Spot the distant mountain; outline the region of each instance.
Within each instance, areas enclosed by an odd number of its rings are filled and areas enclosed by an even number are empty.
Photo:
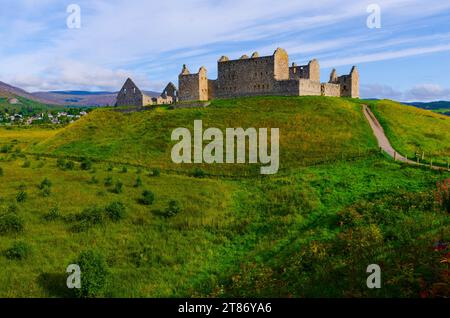
[[[450,101],[436,101],[434,102],[415,102],[403,103],[405,104],[415,106],[424,109],[432,110],[445,109],[449,109],[450,111]]]
[[[22,97],[27,99],[33,101],[45,104],[53,105],[57,105],[59,104],[55,102],[42,97],[36,96],[32,94],[27,92],[24,90],[5,83],[0,81],[0,97],[9,98]]]
[[[62,105],[81,106],[112,106],[116,103],[117,93],[119,92],[93,91],[95,92],[85,91],[51,91],[49,92],[36,92],[31,94],[35,97],[53,101],[54,102]],[[152,91],[144,91],[148,96],[155,97],[160,95],[160,93]]]

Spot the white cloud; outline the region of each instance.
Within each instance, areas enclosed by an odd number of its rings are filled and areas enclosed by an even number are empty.
[[[409,89],[403,91],[395,89],[387,85],[370,84],[361,86],[361,96],[364,98],[389,99],[405,102],[424,102],[444,100],[450,100],[450,88],[445,88],[436,84],[419,84]]]

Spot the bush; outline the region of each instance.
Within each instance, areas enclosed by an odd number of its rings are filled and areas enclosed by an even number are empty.
[[[41,183],[39,186],[39,189],[44,190],[42,189],[49,188],[53,185],[52,184],[51,181],[47,178],[45,178]]]
[[[161,173],[161,170],[159,168],[156,168],[152,169],[152,176],[155,177],[159,177]]]
[[[126,216],[126,209],[124,204],[120,202],[113,202],[105,208],[106,214],[110,220],[114,221],[112,222],[117,222],[125,218]]]
[[[97,252],[91,251],[90,250],[81,253],[76,261],[72,263],[79,265],[81,272],[81,289],[75,289],[77,296],[82,298],[86,298],[99,296],[103,289],[106,283],[108,272],[107,264],[103,256]]]
[[[22,190],[20,190],[16,196],[16,200],[18,203],[22,203],[22,202],[26,201],[26,200],[28,196],[26,192]]]
[[[122,171],[122,173],[127,173],[128,172],[128,168],[125,166],[123,166]]]
[[[142,179],[138,176],[136,179],[136,181],[134,187],[137,188],[142,186],[143,184]]]
[[[56,166],[62,169],[65,169],[66,165],[66,160],[62,158],[58,158],[56,164],[58,165]]]
[[[45,214],[43,217],[44,220],[49,222],[51,221],[55,221],[61,218],[61,215],[58,208],[56,207],[54,207],[50,209],[49,213]]]
[[[31,249],[28,244],[27,244],[23,242],[15,242],[10,248],[5,251],[5,255],[7,259],[14,260],[22,260],[28,257],[31,253]]]
[[[168,206],[164,212],[164,216],[168,218],[171,217],[175,216],[181,212],[181,206],[178,201],[174,200],[171,200]]]
[[[450,179],[448,179],[437,183],[436,199],[442,208],[442,209],[448,213],[450,213]]]
[[[1,166],[0,168],[0,176],[3,176],[4,174],[3,168]]]
[[[117,181],[112,192],[116,194],[119,194],[123,192],[123,183],[121,181]]]
[[[107,171],[111,172],[112,170],[113,172],[113,167],[114,166],[110,165],[107,167]]]
[[[142,197],[138,200],[140,204],[145,205],[152,205],[154,201],[155,197],[154,193],[152,191],[146,190],[142,192]]]
[[[104,221],[104,215],[102,210],[96,207],[90,207],[85,209],[75,218],[79,221],[87,223],[89,225],[93,225],[102,224]]]
[[[75,169],[75,163],[72,161],[67,161],[65,165],[65,169],[67,170],[71,170]]]
[[[41,195],[44,197],[49,197],[51,194],[51,188],[47,187],[46,187],[41,191]]]
[[[91,170],[92,168],[92,162],[88,159],[83,159],[81,162],[80,166],[81,170]]]
[[[111,176],[109,176],[106,178],[105,179],[104,185],[107,187],[112,186],[113,182],[113,180]]]
[[[203,178],[205,177],[205,173],[202,169],[198,168],[197,168],[193,171],[192,175],[193,177],[198,178]]]
[[[18,233],[22,232],[24,228],[23,222],[24,221],[15,214],[5,214],[7,215],[0,216],[0,235],[2,235],[14,233]]]
[[[29,160],[25,160],[22,166],[24,168],[29,168],[31,166],[31,162]]]

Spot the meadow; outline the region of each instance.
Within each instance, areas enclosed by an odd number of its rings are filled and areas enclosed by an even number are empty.
[[[394,148],[403,155],[406,155],[414,160],[418,154],[422,162],[429,163],[432,159],[435,164],[439,164],[446,166],[450,158],[450,117],[409,106],[402,105],[391,101],[384,100],[376,102],[369,102],[372,110],[379,120]]]
[[[104,278],[101,284],[88,273],[85,284],[96,287],[82,297],[441,297],[450,295],[448,276],[448,243],[450,239],[450,217],[444,205],[436,197],[436,183],[450,178],[450,173],[409,166],[395,162],[376,151],[376,145],[356,101],[321,98],[252,98],[215,102],[212,109],[160,110],[126,115],[108,110],[99,110],[60,131],[39,128],[12,130],[0,129],[1,142],[9,147],[0,156],[0,297],[80,297],[65,286],[67,265],[93,258]],[[284,141],[285,171],[274,176],[251,175],[241,168],[229,167],[222,177],[217,168],[203,166],[200,173],[192,173],[191,167],[174,167],[163,160],[170,143],[166,134],[172,127],[192,125],[196,117],[218,127],[254,126],[269,127],[278,123],[294,144]],[[383,289],[373,290],[366,287],[367,265],[376,263],[382,267]],[[322,146],[330,151],[328,160],[318,161],[316,155]],[[274,103],[279,106],[279,111],[266,111]],[[359,152],[362,156],[342,157]],[[296,153],[296,146],[304,153]],[[251,121],[250,114],[258,120]]]

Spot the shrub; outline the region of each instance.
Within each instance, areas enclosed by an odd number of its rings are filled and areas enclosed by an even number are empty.
[[[139,188],[137,187],[141,187],[143,183],[142,184],[142,179],[138,176],[136,179],[136,181],[134,187]]]
[[[43,217],[44,220],[49,222],[51,221],[55,221],[62,217],[59,211],[58,207],[54,207],[50,209],[49,213],[45,214]]]
[[[72,161],[67,161],[65,165],[65,169],[67,170],[71,170],[75,169],[75,163]]]
[[[153,168],[152,171],[152,176],[155,177],[159,177],[161,173],[161,170],[158,168]]]
[[[448,213],[450,213],[450,179],[447,179],[437,183],[436,199],[442,208],[442,209]]]
[[[120,220],[125,218],[126,216],[126,209],[124,204],[120,202],[113,202],[105,208],[106,214],[110,220],[114,221],[115,222],[120,221]]]
[[[81,272],[81,288],[75,290],[78,297],[82,298],[86,298],[99,296],[104,287],[106,283],[108,272],[107,264],[103,256],[97,252],[89,250],[81,253],[78,258],[73,263],[79,265]]]
[[[113,172],[113,167],[114,166],[110,165],[107,167],[107,171],[111,172],[112,170]]]
[[[53,185],[52,184],[51,181],[47,178],[45,178],[41,183],[39,186],[39,189],[44,190],[42,189],[49,188]]]
[[[12,204],[8,206],[7,211],[9,213],[17,213],[18,211],[18,206],[16,204]]]
[[[80,168],[83,170],[91,170],[92,168],[92,162],[88,159],[84,159],[81,161]]]
[[[16,200],[18,203],[22,203],[22,202],[26,201],[27,197],[28,197],[27,193],[23,190],[20,190],[16,196]]]
[[[11,152],[12,148],[14,147],[10,145],[3,145],[0,149],[0,153],[6,154],[7,153]]]
[[[62,158],[58,158],[56,164],[58,165],[56,166],[62,169],[65,169],[66,165],[66,160]]]
[[[104,222],[104,215],[102,210],[96,207],[90,207],[85,209],[76,217],[78,221],[85,222],[90,225],[94,225],[101,224]]]
[[[164,212],[164,216],[168,218],[171,217],[175,216],[181,212],[181,206],[178,201],[174,200],[171,200],[168,206]]]
[[[0,168],[0,176],[3,176],[4,174],[3,168],[1,166]]]
[[[28,257],[31,253],[31,249],[28,244],[27,244],[23,242],[15,242],[10,248],[5,251],[5,255],[7,259],[14,260],[22,260]]]
[[[107,187],[112,186],[113,182],[113,180],[111,176],[109,176],[106,178],[105,179],[104,185]]]
[[[116,194],[119,194],[123,192],[123,183],[121,181],[117,181],[112,192]]]
[[[128,172],[128,168],[125,166],[123,166],[122,171],[122,173],[127,173]]]
[[[5,214],[7,215],[0,216],[0,235],[3,235],[13,233],[18,233],[22,232],[24,228],[23,222],[24,221],[15,214]]]
[[[41,191],[41,195],[44,197],[49,197],[51,194],[51,188],[47,187],[46,187]]]
[[[193,171],[192,175],[193,177],[198,178],[203,178],[205,177],[205,173],[202,169],[198,168],[197,168]]]
[[[29,168],[31,166],[31,162],[29,160],[25,160],[22,166],[24,168]]]
[[[152,191],[146,190],[142,192],[142,197],[138,200],[140,204],[145,205],[152,205],[154,201],[155,197],[154,193]]]

